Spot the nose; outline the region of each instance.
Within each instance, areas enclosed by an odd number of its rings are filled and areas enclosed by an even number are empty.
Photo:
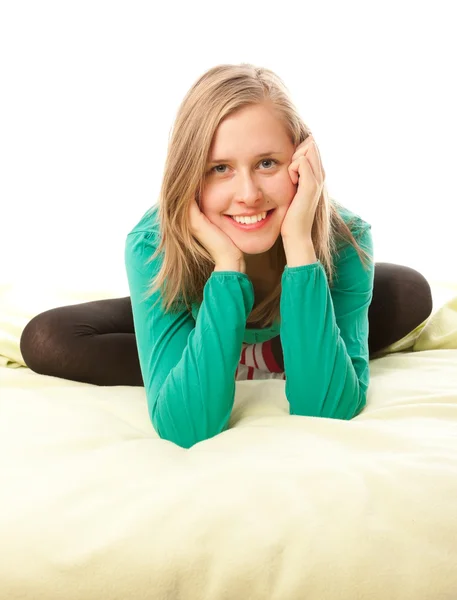
[[[235,198],[236,202],[243,202],[246,204],[250,204],[254,203],[262,197],[260,190],[254,178],[253,179],[249,173],[244,175],[240,175],[237,179],[237,192]]]

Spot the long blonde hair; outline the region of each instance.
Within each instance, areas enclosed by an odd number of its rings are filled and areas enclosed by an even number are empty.
[[[190,88],[179,107],[169,142],[158,206],[158,215],[161,236],[159,246],[147,262],[154,261],[158,254],[163,254],[162,263],[147,293],[150,297],[160,288],[164,311],[191,309],[191,302],[202,302],[204,286],[214,269],[215,264],[211,255],[191,233],[188,215],[190,202],[195,198],[198,204],[201,196],[210,147],[217,128],[221,121],[244,107],[259,104],[268,104],[282,120],[295,148],[311,134],[298,113],[282,80],[271,70],[246,63],[238,65],[222,64],[209,69]],[[338,212],[334,200],[329,200],[325,182],[317,207],[311,234],[316,256],[324,266],[330,286],[333,282],[334,268],[333,259],[338,240],[352,244],[363,261],[363,255],[368,262],[373,258],[359,246],[350,229]],[[277,283],[270,295],[251,311],[246,323],[255,323],[266,328],[279,318],[282,273],[287,263],[283,243],[275,243],[276,253]]]

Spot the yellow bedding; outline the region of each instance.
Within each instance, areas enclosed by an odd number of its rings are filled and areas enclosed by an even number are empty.
[[[287,600],[388,600],[455,599],[457,590],[457,293],[448,298],[420,328],[371,363],[371,380],[366,409],[351,422],[289,415],[283,380],[239,381],[229,430],[188,450],[157,438],[148,417],[143,387],[101,387],[38,375],[23,367],[18,345],[20,332],[31,315],[54,306],[113,296],[98,292],[81,298],[70,293],[35,301],[33,314],[30,302],[12,289],[3,289],[0,321],[0,501],[0,600],[99,600],[152,598],[156,600]]]

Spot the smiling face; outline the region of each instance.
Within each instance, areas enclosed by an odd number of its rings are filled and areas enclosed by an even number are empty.
[[[265,255],[275,244],[279,237],[281,226],[289,206],[296,193],[297,187],[292,181],[288,171],[295,148],[278,116],[266,105],[247,106],[220,123],[213,139],[207,163],[200,208],[210,221],[226,233],[243,253],[247,263],[251,255]],[[274,209],[262,227],[249,229],[238,226],[228,215],[257,214]]]

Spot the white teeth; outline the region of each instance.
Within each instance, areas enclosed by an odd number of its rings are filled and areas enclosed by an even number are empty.
[[[244,224],[250,224],[255,223],[266,218],[267,212],[263,212],[258,215],[256,215],[249,217],[240,216],[242,217],[234,216],[231,218],[237,222]]]

